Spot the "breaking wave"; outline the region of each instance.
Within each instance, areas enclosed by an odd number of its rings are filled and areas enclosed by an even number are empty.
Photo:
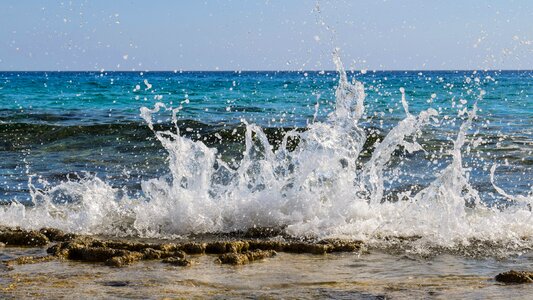
[[[394,200],[386,199],[385,171],[389,181],[399,180],[393,170],[403,163],[393,163],[394,153],[400,148],[409,153],[425,151],[417,141],[422,129],[428,126],[437,126],[438,112],[431,108],[414,115],[410,113],[404,89],[401,89],[405,117],[377,143],[370,155],[362,154],[368,135],[359,123],[364,111],[365,90],[362,83],[348,79],[337,52],[333,57],[340,77],[336,91],[336,108],[324,122],[314,122],[304,130],[290,130],[282,134],[275,146],[261,127],[243,121],[245,149],[240,160],[223,160],[216,149],[184,135],[177,119],[179,111],[159,103],[153,108],[141,108],[141,116],[168,154],[169,174],[142,182],[142,193],[137,197],[129,196],[125,189],[112,187],[100,178],[91,176],[78,180],[68,180],[58,185],[36,189],[30,176],[29,184],[33,205],[28,206],[15,202],[0,208],[0,224],[28,228],[53,227],[79,233],[126,235],[163,238],[194,233],[232,232],[257,227],[284,227],[287,233],[297,237],[361,239],[370,242],[382,242],[391,237],[416,237],[417,243],[452,248],[478,241],[501,243],[515,247],[531,247],[533,235],[532,194],[511,196],[493,182],[497,166],[491,168],[491,178],[496,191],[512,204],[504,208],[487,205],[470,182],[468,169],[463,166],[462,153],[468,132],[476,117],[476,105],[471,109],[456,135],[450,154],[451,162],[436,174],[430,174],[437,179],[422,188],[408,188],[396,192]],[[165,111],[172,113],[173,128],[154,127],[153,116]]]

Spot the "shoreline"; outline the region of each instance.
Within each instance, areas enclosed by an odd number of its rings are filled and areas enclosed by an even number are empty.
[[[220,235],[206,235],[180,240],[163,240],[93,236],[67,233],[55,228],[43,228],[39,230],[25,230],[20,228],[0,227],[0,245],[4,247],[9,246],[35,248],[45,248],[48,255],[39,257],[24,257],[6,262],[10,264],[22,264],[37,263],[54,259],[104,263],[111,266],[122,267],[144,260],[185,259],[185,255],[219,255],[218,259],[221,263],[236,264],[243,264],[256,260],[274,256],[277,252],[300,253],[323,255],[327,253],[363,251],[363,243],[359,241],[337,240],[330,240],[308,241],[288,238],[278,229],[266,228],[250,230],[246,232]],[[228,259],[232,254],[234,259]]]
[[[24,230],[17,228],[0,227],[0,257],[3,262],[0,268],[0,297],[18,298],[23,295],[50,298],[71,296],[67,291],[70,286],[80,297],[144,297],[148,298],[220,296],[234,298],[251,295],[277,298],[287,296],[310,299],[315,297],[378,299],[419,297],[437,295],[442,292],[460,295],[497,296],[511,289],[531,293],[533,284],[514,284],[533,282],[533,273],[503,272],[513,268],[512,260],[464,258],[447,254],[426,259],[366,249],[361,241],[328,240],[311,242],[281,237],[281,233],[272,229],[256,229],[252,232],[233,234],[201,236],[180,240],[162,240],[75,235],[49,228],[38,230]],[[530,256],[521,266],[529,266]],[[477,266],[473,269],[464,268],[470,264]]]

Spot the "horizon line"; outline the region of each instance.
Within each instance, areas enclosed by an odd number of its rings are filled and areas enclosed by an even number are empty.
[[[58,73],[63,72],[67,73],[70,72],[82,72],[105,73],[139,73],[162,72],[176,73],[176,74],[188,72],[201,72],[224,73],[230,72],[234,73],[245,72],[283,72],[300,73],[311,72],[315,73],[326,72],[339,72],[336,70],[263,70],[259,69],[255,70],[166,70],[161,70],[88,70],[0,70],[0,73],[15,72],[15,73],[32,72],[38,72],[45,73],[43,72]],[[428,69],[424,70],[420,69],[384,69],[374,70],[364,69],[362,70],[346,70],[346,73],[360,73],[363,75],[368,73],[385,72],[471,72],[475,71],[480,72],[501,72],[512,71],[531,72],[533,69]]]

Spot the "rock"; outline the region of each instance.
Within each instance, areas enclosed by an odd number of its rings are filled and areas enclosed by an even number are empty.
[[[193,262],[183,257],[171,257],[163,260],[161,261],[164,263],[170,264],[176,266],[191,266]]]
[[[6,246],[4,243],[0,242],[0,248],[2,248]]]
[[[177,244],[159,244],[143,243],[124,241],[108,241],[96,240],[89,237],[79,237],[75,239],[67,242],[61,242],[48,248],[47,253],[57,257],[88,262],[103,262],[107,265],[111,266],[120,267],[142,260],[162,259],[171,258],[184,258],[186,253],[178,249]]]
[[[39,232],[34,230],[25,230],[17,228],[2,228],[0,231],[0,241],[6,245],[11,246],[27,246],[31,247],[42,246],[49,244],[49,240],[46,236]]]
[[[150,248],[153,249],[167,251],[171,251],[176,250],[177,246],[174,244],[164,244],[142,243],[138,242],[120,241],[105,241],[102,246],[104,247],[132,251],[139,251]]]
[[[46,249],[50,257],[27,257],[13,260],[12,264],[41,262],[57,258],[83,261],[88,262],[100,262],[110,266],[121,267],[142,260],[162,260],[166,263],[182,266],[192,264],[185,258],[185,254],[219,254],[218,261],[225,264],[241,265],[272,256],[279,252],[323,254],[331,252],[349,252],[361,249],[362,242],[356,241],[334,240],[325,240],[317,242],[307,240],[303,241],[287,239],[265,240],[266,236],[278,236],[283,235],[283,228],[253,228],[244,234],[249,237],[261,237],[262,239],[216,241],[207,243],[199,242],[169,243],[149,243],[116,239],[104,240],[89,236],[69,234],[55,228],[43,228],[39,231],[5,227],[0,227],[0,247],[7,245],[28,246],[42,246],[47,244],[51,241],[58,242]],[[217,238],[226,238],[233,239],[237,237],[217,236]]]
[[[71,241],[65,242],[61,242],[48,248],[46,253],[56,256],[61,257],[59,258],[69,259],[69,254],[72,249],[78,249],[85,248],[89,247],[102,248],[102,242],[89,237],[78,237]]]
[[[40,228],[39,232],[44,235],[51,241],[56,242],[60,242],[69,241],[74,239],[78,236],[74,234],[67,234],[62,231],[58,229],[52,228]]]
[[[333,239],[329,239],[327,240],[323,240],[318,243],[319,244],[329,245],[327,246],[329,247],[328,252],[352,252],[358,250],[360,250],[362,243],[363,242],[357,241],[341,240]]]
[[[179,250],[183,251],[188,254],[201,254],[205,253],[207,244],[203,243],[185,243],[178,246],[178,248]]]
[[[117,287],[123,287],[128,286],[132,283],[129,281],[118,281],[112,280],[114,281],[105,281],[100,283],[104,286]]]
[[[108,248],[98,247],[73,247],[68,250],[68,254],[67,258],[73,260],[77,260],[91,262],[105,262],[110,259],[117,256],[123,256],[127,255],[130,251],[126,250],[120,250]]]
[[[272,250],[276,251],[281,252],[283,251],[287,244],[287,243],[279,241],[267,241],[260,240],[256,241],[249,241],[249,249],[252,250]]]
[[[144,256],[143,254],[139,252],[135,252],[126,250],[121,250],[123,251],[127,251],[126,253],[120,256],[115,256],[105,261],[105,264],[109,266],[120,267],[122,267],[141,260],[145,257]]]
[[[69,254],[67,253],[63,253],[62,251],[61,244],[55,244],[48,248],[47,248],[46,252],[50,255],[52,255],[58,257],[65,257]]]
[[[283,249],[286,252],[295,253],[299,253],[322,254],[326,254],[326,253],[331,251],[332,247],[332,246],[328,245],[307,243],[301,242],[294,242],[292,243],[287,243]]]
[[[158,250],[150,248],[146,248],[140,252],[144,255],[143,259],[149,260],[158,259],[163,259],[171,257],[177,257],[181,258],[185,257],[185,252],[181,251],[182,250],[166,251]]]
[[[499,274],[495,277],[496,281],[506,283],[533,283],[533,272],[521,271],[516,271],[512,270],[507,272],[501,273]]]
[[[223,254],[218,257],[218,262],[224,264],[241,265],[249,263],[255,261],[274,256],[277,254],[274,250],[257,250],[253,251],[248,251],[241,253],[229,253]]]
[[[154,249],[169,252],[178,251],[180,246],[172,243],[164,243],[162,244],[157,244],[153,247]]]
[[[157,259],[161,259],[161,258],[163,251],[152,249],[154,248],[148,248],[141,250],[142,255],[143,254],[144,259],[151,260]]]
[[[55,257],[51,256],[41,256],[37,257],[29,256],[23,256],[15,259],[9,260],[4,263],[9,266],[13,265],[32,264],[36,263],[47,262],[56,259]]]
[[[227,242],[216,242],[208,243],[206,246],[205,253],[212,254],[236,253],[238,253],[246,251],[249,249],[249,243],[245,241],[231,241]]]

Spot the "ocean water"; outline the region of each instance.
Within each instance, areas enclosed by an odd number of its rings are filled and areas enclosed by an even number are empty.
[[[389,236],[418,237],[411,247],[420,253],[439,247],[454,249],[471,245],[474,240],[489,241],[503,251],[529,249],[533,244],[533,71],[381,71],[345,72],[339,59],[335,58],[338,69],[333,71],[263,72],[0,72],[0,202],[0,224],[33,228],[51,226],[74,232],[149,237],[169,237],[194,233],[235,231],[257,226],[280,226],[295,236],[354,238],[381,245]]]
[[[0,286],[5,287],[0,294],[6,298],[24,298],[30,296],[43,298],[74,297],[84,298],[145,298],[150,299],[173,298],[216,298],[231,299],[254,298],[345,299],[530,299],[532,285],[503,285],[494,282],[493,277],[502,270],[522,268],[531,262],[531,256],[521,260],[500,260],[489,258],[474,260],[458,256],[442,255],[429,260],[406,255],[391,255],[373,251],[369,254],[359,256],[352,253],[313,255],[281,253],[270,259],[243,266],[231,266],[215,264],[213,256],[192,256],[196,264],[190,268],[174,267],[155,261],[143,261],[125,268],[91,267],[83,263],[54,261],[40,264],[18,266],[9,272],[0,272]],[[0,258],[12,258],[22,255],[44,255],[44,250],[30,252],[26,249],[6,248]]]

